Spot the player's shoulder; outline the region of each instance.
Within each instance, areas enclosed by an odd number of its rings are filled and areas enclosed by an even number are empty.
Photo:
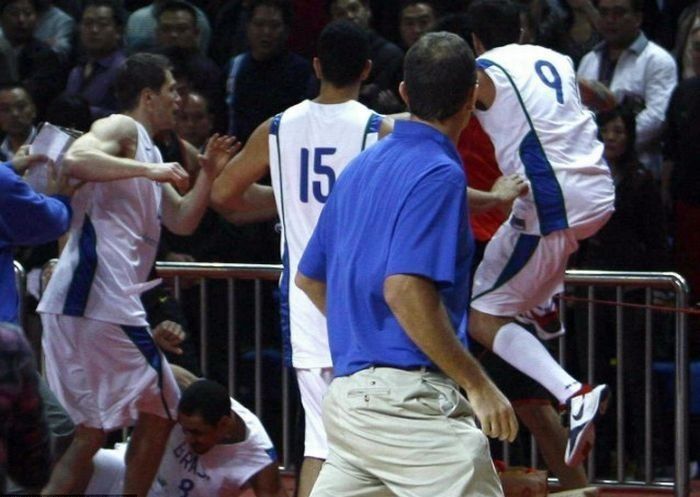
[[[107,138],[116,137],[114,138],[131,137],[136,137],[138,134],[138,128],[137,121],[131,117],[123,114],[113,114],[109,116],[98,120],[93,123],[90,132],[96,135]]]

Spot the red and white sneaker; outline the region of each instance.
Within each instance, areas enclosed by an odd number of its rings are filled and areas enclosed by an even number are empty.
[[[592,388],[590,385],[585,385],[574,395],[567,400],[567,405],[569,416],[569,432],[565,456],[565,463],[570,466],[577,466],[586,458],[594,443],[595,437],[595,422],[606,412],[611,390],[607,385],[603,384]]]
[[[549,340],[565,334],[565,327],[560,318],[558,300],[557,298],[553,298],[544,305],[538,306],[517,316],[516,320],[522,323],[533,325],[539,338],[543,340]]]

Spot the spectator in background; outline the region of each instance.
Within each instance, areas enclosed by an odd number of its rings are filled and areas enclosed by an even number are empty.
[[[636,146],[639,159],[658,179],[661,168],[660,141],[666,110],[671,94],[677,83],[676,65],[671,55],[658,45],[648,39],[641,30],[643,0],[600,0],[598,7],[600,16],[600,31],[604,41],[583,57],[577,72],[578,78],[598,80],[615,94],[619,103],[626,101],[638,112],[636,120]]]
[[[229,114],[229,134],[234,135],[244,143],[256,127],[269,117],[299,102],[313,94],[315,86],[310,63],[298,55],[288,51],[286,45],[293,14],[291,1],[287,0],[252,0],[250,10],[250,18],[247,29],[247,34],[250,50],[235,57],[230,61],[227,73],[226,95]]]
[[[118,69],[126,58],[122,49],[122,38],[125,16],[117,0],[87,0],[79,26],[80,40],[86,58],[70,71],[65,93],[80,95],[88,101],[94,119],[105,117],[117,111],[117,105],[113,84]]]
[[[5,494],[6,476],[10,476],[13,480],[28,488],[39,489],[47,482],[50,472],[50,448],[48,428],[43,411],[43,404],[38,391],[38,378],[31,350],[20,329],[7,323],[0,323],[0,493]],[[14,286],[14,277],[11,282]]]
[[[682,12],[678,20],[678,32],[674,49],[675,56],[681,79],[685,79],[695,76],[700,76],[700,72],[696,67],[693,60],[700,51],[700,46],[694,48],[693,41],[693,35],[700,26],[700,1],[696,1]],[[697,39],[697,34],[694,38]]]
[[[184,99],[182,104],[176,115],[175,130],[178,136],[185,140],[202,152],[207,140],[212,133],[213,125],[213,115],[210,110],[208,102],[205,96],[195,91],[190,91],[187,99]]]
[[[433,29],[436,21],[437,15],[435,8],[431,0],[407,0],[402,3],[399,13],[399,31],[403,48],[406,50],[412,46],[423,34]]]
[[[331,0],[330,5],[331,16],[333,20],[346,19],[353,21],[368,32],[370,37],[370,58],[373,64],[371,72],[361,90],[359,101],[376,111],[382,113],[400,112],[405,108],[398,92],[399,83],[403,80],[403,52],[399,47],[385,39],[370,28],[371,11],[369,5],[369,0]]]
[[[0,3],[0,22],[3,32],[0,42],[0,84],[21,82],[33,98],[37,108],[37,114],[41,118],[49,102],[63,89],[65,82],[65,70],[57,54],[46,44],[35,37],[35,32],[37,17],[36,0],[7,0]]]
[[[36,117],[36,108],[31,97],[25,88],[20,85],[11,85],[0,88],[0,129],[4,135],[4,139],[0,143],[0,161],[11,161],[21,146],[32,141],[37,131],[34,125]]]
[[[213,31],[210,52],[211,57],[219,64],[223,66],[233,57],[243,52],[248,49],[248,44],[246,34],[246,27],[248,23],[250,14],[250,0],[226,0],[218,10],[214,18],[213,27]]]
[[[40,0],[37,3],[38,8],[35,34],[36,38],[48,44],[61,58],[66,64],[72,56],[73,51],[75,28],[75,19],[53,4],[52,0]]]
[[[198,44],[199,34],[196,19],[196,10],[191,4],[178,0],[171,0],[162,5],[158,15],[157,34],[157,44],[153,51],[166,55],[177,69],[176,79],[181,80],[184,76],[190,89],[195,89],[205,94],[212,104],[212,108],[217,110],[218,118],[216,122],[222,126],[225,120],[223,86],[223,75],[218,65],[201,51]]]
[[[667,127],[665,139],[666,174],[664,176],[665,197],[675,216],[675,243],[674,250],[676,267],[681,274],[688,279],[691,289],[691,302],[697,302],[700,298],[700,225],[700,125],[700,76],[695,76],[681,82],[672,95],[666,116]],[[694,46],[692,62],[695,72],[700,75],[700,25],[692,31],[690,38]]]
[[[126,27],[125,40],[126,49],[129,54],[137,52],[151,49],[157,45],[157,36],[156,32],[158,15],[162,6],[168,1],[166,0],[154,0],[152,3],[135,11],[129,16]],[[207,53],[211,36],[211,27],[209,21],[204,13],[198,8],[193,6],[195,10],[197,18],[197,25],[199,33],[198,43],[203,53]]]

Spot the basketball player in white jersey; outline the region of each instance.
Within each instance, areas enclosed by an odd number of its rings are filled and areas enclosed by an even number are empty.
[[[173,367],[180,386],[183,375],[191,384],[183,390],[178,409],[178,423],[172,431],[155,480],[148,497],[236,497],[249,485],[257,497],[287,497],[277,466],[277,457],[273,444],[259,419],[249,410],[229,396],[224,387],[212,381],[198,379],[187,371]],[[112,494],[120,490],[124,472],[124,454],[121,447],[113,450],[101,449],[94,458],[95,470],[91,481],[86,490],[87,494]]]
[[[288,360],[291,339],[291,363],[296,370],[306,423],[304,459],[300,475],[297,496],[304,497],[309,494],[327,452],[327,443],[321,417],[321,402],[332,374],[325,318],[290,280],[296,272],[298,263],[335,181],[349,162],[364,149],[392,130],[391,121],[383,118],[356,101],[361,84],[371,69],[367,36],[353,23],[340,21],[329,24],[320,35],[318,43],[318,56],[313,62],[315,73],[321,81],[320,93],[314,101],[306,100],[261,124],[252,135],[241,152],[231,160],[214,184],[212,191],[212,202],[215,208],[224,214],[235,210],[242,211],[265,207],[275,201],[282,226],[281,248],[284,272],[280,285],[283,295],[282,313]],[[274,200],[271,189],[254,183],[269,172],[271,176]]]
[[[570,409],[570,430],[565,457],[565,463],[574,466],[583,460],[592,444],[594,423],[606,407],[609,391],[605,384],[593,388],[578,381],[561,368],[539,341],[516,322],[515,318],[549,301],[562,287],[568,256],[577,249],[579,240],[589,237],[604,225],[614,209],[614,188],[609,169],[602,157],[603,145],[597,139],[597,128],[592,114],[582,107],[572,62],[569,58],[542,47],[517,44],[521,30],[517,5],[509,0],[479,0],[470,6],[468,15],[471,22],[479,72],[479,89],[476,116],[494,144],[497,160],[503,174],[518,173],[529,180],[529,192],[515,200],[510,217],[493,237],[475,274],[470,325],[470,335],[519,370],[535,379]]]
[[[128,58],[115,79],[117,95],[125,111],[95,122],[90,131],[75,141],[64,160],[67,175],[87,182],[72,199],[73,219],[69,238],[39,306],[44,328],[43,341],[49,384],[77,426],[72,444],[55,467],[45,494],[74,494],[82,492],[90,477],[92,457],[103,444],[106,432],[135,424],[127,459],[123,493],[145,496],[150,486],[174,421],[178,392],[167,362],[152,340],[139,295],[154,284],[145,280],[154,261],[162,223],[177,234],[188,234],[196,227],[208,203],[209,192],[215,175],[217,157],[228,157],[233,140],[222,138],[212,140],[201,163],[202,167],[193,188],[184,198],[168,183],[181,183],[189,177],[178,163],[162,163],[160,152],[151,140],[154,134],[172,127],[179,100],[167,58],[148,54],[139,54]]]

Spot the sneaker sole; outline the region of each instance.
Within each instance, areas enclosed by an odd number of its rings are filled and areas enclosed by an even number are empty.
[[[583,462],[590,452],[594,444],[595,438],[595,424],[600,417],[606,413],[610,397],[610,389],[606,388],[602,393],[600,402],[596,413],[593,418],[582,431],[577,444],[578,448],[573,450],[570,458],[565,460],[566,465],[573,467],[577,466]]]

